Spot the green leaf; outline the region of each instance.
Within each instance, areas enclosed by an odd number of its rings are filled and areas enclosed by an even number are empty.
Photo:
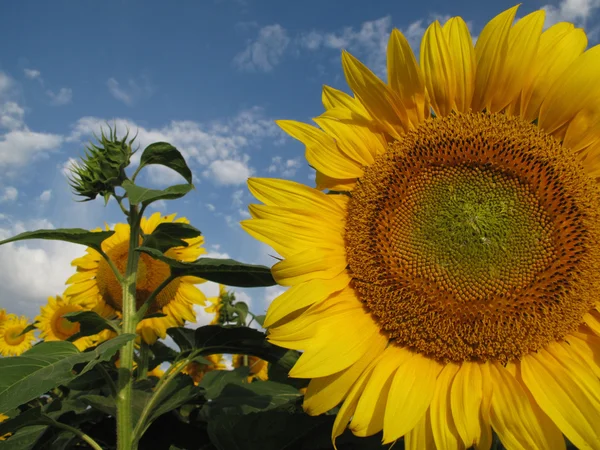
[[[142,187],[134,184],[131,181],[127,180],[123,182],[122,186],[126,192],[130,203],[134,205],[142,204],[146,206],[155,201],[162,200],[169,200],[181,198],[189,192],[194,186],[190,184],[183,184],[171,186],[163,190],[156,190]]]
[[[82,337],[95,335],[106,329],[111,329],[119,333],[119,326],[115,323],[101,316],[93,311],[78,311],[65,314],[62,317],[66,318],[69,322],[80,323],[80,331],[70,337],[68,340],[72,342]]]
[[[230,259],[201,258],[193,262],[181,262],[166,256],[160,251],[156,249],[144,247],[139,247],[136,250],[147,254],[167,264],[171,267],[171,272],[175,277],[190,276],[194,276],[218,283],[240,287],[262,287],[275,285],[276,283],[272,276],[270,268],[260,265],[254,265],[246,264]]]
[[[167,329],[167,333],[175,342],[181,351],[185,351],[192,350],[195,346],[194,330],[188,328],[180,327],[175,327]]]
[[[246,303],[242,302],[239,302],[235,303],[234,308],[238,316],[238,325],[241,326],[246,324],[246,319],[248,315],[248,307]]]
[[[165,166],[179,173],[188,183],[192,184],[192,173],[182,155],[175,147],[168,143],[162,142],[157,142],[147,146],[141,157],[139,170],[148,165],[156,164]]]
[[[43,394],[57,386],[69,382],[77,376],[72,370],[74,365],[88,362],[80,373],[81,375],[91,369],[96,363],[110,359],[125,343],[135,338],[134,334],[124,334],[101,344],[93,350],[82,353],[71,343],[63,341],[43,342],[33,347],[22,355],[17,357],[0,358],[0,410],[8,411],[21,405]]]
[[[154,344],[150,346],[150,350],[152,359],[150,360],[148,368],[151,370],[164,362],[173,362],[177,358],[178,354],[174,349],[166,345],[162,341],[157,340]]]
[[[264,321],[266,317],[266,315],[257,315],[253,316],[254,320],[262,327],[263,327]]]
[[[20,428],[29,425],[33,424],[35,422],[40,420],[43,416],[40,407],[39,407],[29,409],[22,413],[16,416],[6,420],[0,423],[0,436],[10,432],[14,432]]]
[[[226,387],[231,384],[240,384],[246,381],[250,372],[248,367],[242,367],[229,371],[217,370],[206,373],[203,377],[198,386],[205,389],[205,397],[210,400],[216,399]]]
[[[192,239],[201,235],[201,232],[194,227],[185,223],[176,222],[172,223],[166,222],[158,225],[152,233],[144,238],[143,246],[156,249],[161,252],[165,252],[174,247],[187,247],[188,243],[183,239]]]
[[[93,248],[98,251],[101,251],[101,243],[106,239],[113,235],[115,231],[99,231],[95,232],[77,228],[70,229],[37,230],[29,232],[25,232],[11,238],[0,241],[0,245],[23,240],[34,239],[57,240],[83,245]]]

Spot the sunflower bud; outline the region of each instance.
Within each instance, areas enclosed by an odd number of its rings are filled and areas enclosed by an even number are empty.
[[[100,140],[97,137],[97,144],[91,143],[86,148],[82,163],[75,164],[71,169],[70,184],[75,194],[87,198],[83,201],[93,200],[98,195],[102,195],[107,202],[109,197],[115,193],[114,188],[120,186],[127,179],[125,168],[129,165],[131,156],[134,152],[131,146],[134,141],[135,137],[128,141],[128,132],[121,141],[117,137],[116,131],[109,127],[109,134],[107,138],[102,129]]]

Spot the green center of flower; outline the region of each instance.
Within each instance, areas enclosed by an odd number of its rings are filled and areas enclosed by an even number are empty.
[[[584,172],[569,150],[535,126],[515,117],[498,114],[457,114],[429,120],[393,144],[367,168],[352,192],[348,207],[345,235],[348,262],[353,288],[381,327],[396,344],[444,362],[483,361],[512,361],[562,339],[578,328],[600,294],[600,196],[597,185]]]
[[[12,327],[8,327],[5,332],[4,337],[6,344],[12,346],[16,346],[21,344],[25,339],[25,335],[20,335],[25,328],[21,326],[14,326]]]

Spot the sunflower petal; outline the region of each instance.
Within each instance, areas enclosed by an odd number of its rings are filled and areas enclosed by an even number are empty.
[[[482,429],[480,421],[480,412],[483,395],[483,381],[479,363],[464,362],[456,374],[452,383],[451,394],[451,406],[454,423],[461,438],[467,448],[472,446],[478,443],[481,435]]]
[[[369,113],[360,102],[351,96],[337,89],[324,85],[322,92],[322,101],[326,110],[341,108],[348,110],[352,115],[356,115],[357,117],[366,121],[371,121],[372,119]]]
[[[455,103],[457,111],[462,112],[468,112],[471,106],[475,86],[476,66],[476,59],[473,41],[467,26],[463,19],[459,17],[454,17],[447,21],[443,28],[444,33],[452,60],[453,70],[455,74],[454,78],[456,83],[455,94]]]
[[[455,426],[452,415],[450,393],[453,380],[459,369],[459,365],[448,363],[442,370],[437,378],[434,392],[429,409],[431,422],[432,432],[436,447],[440,449],[458,449],[463,450],[465,447]]]
[[[405,437],[405,450],[436,450],[435,442],[433,436],[431,427],[430,412],[428,411],[419,422]]]
[[[338,251],[317,250],[312,248],[300,252],[285,259],[275,264],[272,268],[272,273],[276,282],[284,286],[289,286],[313,279],[332,279],[346,269],[347,264],[344,252]]]

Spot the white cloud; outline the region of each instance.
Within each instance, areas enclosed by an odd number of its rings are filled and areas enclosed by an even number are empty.
[[[232,203],[234,207],[238,207],[242,205],[243,203],[242,199],[244,194],[244,190],[239,190],[235,191],[232,195]]]
[[[33,69],[27,69],[27,67],[24,71],[25,77],[29,79],[40,79],[41,77],[41,73],[39,70]]]
[[[168,186],[176,184],[181,184],[186,182],[184,178],[179,174],[171,169],[164,166],[158,165],[152,165],[144,169],[147,177],[150,182],[154,185],[162,187]]]
[[[10,77],[6,74],[4,72],[0,72],[0,95],[5,94],[14,86],[14,82],[11,77]]]
[[[7,102],[0,104],[0,127],[11,130],[21,128],[24,126],[23,118],[24,116],[24,109],[16,103],[11,101],[7,101]]]
[[[152,209],[164,212],[167,210],[167,203],[163,200],[159,200],[157,201],[152,203],[149,207]]]
[[[269,71],[279,63],[283,54],[290,42],[287,32],[279,23],[261,28],[256,39],[248,43],[244,51],[236,55],[233,61],[236,66],[243,70],[256,71]]]
[[[227,159],[229,160],[218,160],[214,161],[208,166],[208,170],[204,172],[204,175],[211,178],[217,185],[239,185],[245,183],[247,179],[251,176],[252,171],[245,162],[237,160]]]
[[[212,204],[208,203],[205,205],[209,211],[214,212],[216,209],[216,207]]]
[[[41,202],[46,203],[51,199],[52,195],[52,190],[45,190],[40,194],[39,199]]]
[[[13,166],[22,166],[28,163],[33,159],[43,156],[48,152],[55,150],[62,144],[63,140],[62,136],[54,134],[34,132],[26,129],[22,130],[11,130],[0,138],[0,167]]]
[[[147,77],[142,77],[138,80],[131,78],[128,80],[126,84],[122,84],[112,77],[107,80],[106,84],[113,97],[129,106],[131,106],[141,99],[150,97],[154,93],[154,89]]]
[[[63,87],[56,93],[51,90],[47,90],[46,93],[50,99],[51,104],[55,106],[61,106],[70,103],[72,100],[73,94],[72,89]]]
[[[594,11],[600,7],[600,0],[562,0],[557,6],[548,4],[542,7],[546,12],[546,18],[545,27],[548,27],[559,22],[565,21],[575,23],[579,25],[584,25],[594,12]]]
[[[230,257],[228,253],[224,252],[221,252],[215,251],[219,249],[218,248],[215,250],[211,250],[201,256],[201,257],[221,259],[230,259]],[[215,292],[218,292],[218,288],[217,291]],[[215,247],[217,246],[212,246]]]
[[[82,255],[85,250],[83,246],[57,241],[30,241],[26,244],[7,244],[0,247],[0,296],[12,313],[27,315],[31,318],[39,313],[39,307],[45,304],[48,296],[54,296],[63,292],[65,288],[64,282],[75,272],[70,264],[73,259]],[[24,231],[53,228],[52,224],[45,220],[26,223],[18,223],[9,229],[0,229],[0,239],[12,236]]]
[[[280,156],[276,156],[272,158],[270,166],[266,169],[268,173],[275,173],[279,176],[286,177],[293,177],[301,166],[300,158],[289,159],[285,160]]]
[[[6,186],[0,196],[0,203],[8,202],[12,202],[16,200],[18,197],[18,190],[14,187],[10,186]]]
[[[70,157],[69,159],[59,166],[61,172],[64,176],[68,177],[71,175],[71,171],[77,164],[77,160],[73,158]]]

